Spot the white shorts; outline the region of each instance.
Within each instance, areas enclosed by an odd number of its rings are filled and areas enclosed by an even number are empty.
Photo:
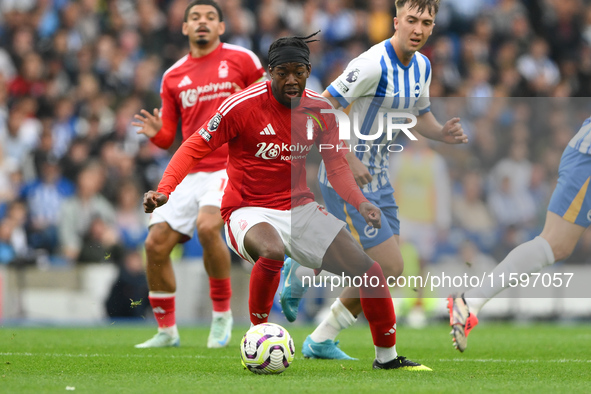
[[[254,260],[246,251],[244,244],[245,234],[255,225],[264,222],[271,224],[279,234],[283,242],[286,254],[304,266],[315,269],[320,268],[326,251],[342,228],[346,226],[346,223],[336,218],[316,202],[312,202],[287,211],[256,207],[246,207],[238,209],[231,214],[229,222],[225,225],[227,243],[232,250],[245,259],[254,264]]]
[[[198,172],[187,175],[170,196],[168,202],[164,205],[155,209],[150,217],[149,226],[159,223],[164,222],[168,223],[172,229],[190,238],[193,236],[196,226],[196,222],[200,208],[206,206],[220,207],[224,190],[227,184],[228,178],[225,169],[214,172]]]

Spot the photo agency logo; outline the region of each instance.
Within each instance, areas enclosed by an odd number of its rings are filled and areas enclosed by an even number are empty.
[[[327,114],[331,114],[335,116],[338,129],[339,129],[339,140],[349,142],[354,140],[360,143],[340,144],[336,145],[328,144],[319,144],[319,151],[334,149],[338,151],[345,150],[352,152],[367,152],[376,147],[378,151],[384,149],[392,153],[400,152],[404,149],[402,145],[392,143],[400,131],[403,132],[412,142],[417,140],[410,130],[417,124],[417,119],[415,115],[405,112],[378,112],[373,123],[376,123],[377,130],[366,132],[362,128],[366,118],[354,111],[348,114],[340,110],[330,109],[320,109],[320,113],[307,109],[310,111],[304,112],[307,116],[306,129],[307,139],[312,141],[314,133],[314,122],[318,125],[321,131],[328,129],[327,123],[324,118]],[[384,142],[384,133],[386,138]]]

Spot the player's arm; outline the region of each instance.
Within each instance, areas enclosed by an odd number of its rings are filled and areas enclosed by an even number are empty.
[[[178,184],[183,180],[190,170],[195,165],[204,157],[213,151],[212,147],[204,140],[198,132],[187,139],[175,153],[170,161],[158,186],[157,191],[148,191],[144,196],[143,206],[146,213],[151,213],[156,208],[165,204],[168,200],[169,195],[173,192]]]
[[[322,96],[326,98],[330,101],[334,108],[338,109],[338,108],[342,107],[341,104],[338,99],[333,96],[328,90],[325,90],[322,94]]]
[[[321,149],[321,155],[325,164],[328,179],[336,192],[346,201],[355,207],[362,215],[369,225],[377,228],[381,228],[381,211],[367,200],[357,185],[345,156],[341,149],[331,149],[327,151]],[[327,131],[321,132],[316,142],[319,145],[325,143],[334,146],[339,146],[337,126],[334,119],[329,119]]]
[[[139,113],[133,116],[138,121],[132,122],[132,125],[141,128],[136,133],[146,135],[152,143],[163,149],[168,149],[173,144],[176,134],[177,127],[180,116],[180,111],[177,104],[168,88],[166,75],[162,81],[160,94],[162,103],[162,109],[154,109],[152,114],[143,108]]]
[[[460,144],[468,142],[468,138],[464,131],[460,122],[460,118],[453,118],[449,120],[443,125],[438,122],[430,110],[417,117],[417,124],[413,129],[423,136],[430,139],[443,142],[450,144]]]
[[[157,191],[149,191],[144,196],[144,209],[146,213],[150,213],[156,208],[166,203],[170,194],[196,164],[207,155],[228,141],[236,135],[239,128],[233,120],[227,119],[234,114],[230,113],[223,117],[220,112],[216,112],[200,129],[189,137],[174,154],[165,171],[163,177],[158,186]]]
[[[361,162],[353,152],[347,152],[345,157],[353,174],[355,180],[358,185],[362,187],[366,184],[370,183],[373,179],[369,171],[365,165]],[[322,94],[322,96],[328,99],[335,108],[341,108],[338,100],[332,96],[332,94],[326,89]],[[341,145],[346,146],[348,145],[346,141],[340,140]]]
[[[327,157],[323,154],[328,179],[336,192],[346,201],[357,209],[361,214],[369,225],[377,228],[381,228],[381,211],[367,200],[357,185],[347,162],[343,155],[338,155]]]

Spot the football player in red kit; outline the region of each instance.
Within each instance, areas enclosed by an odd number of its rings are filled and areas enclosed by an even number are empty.
[[[148,236],[146,240],[147,270],[150,302],[159,327],[156,335],[147,341],[135,346],[139,348],[178,346],[180,341],[175,318],[175,300],[176,282],[169,254],[176,244],[190,239],[196,228],[203,251],[203,259],[210,283],[210,294],[213,304],[213,320],[207,346],[211,348],[227,346],[231,337],[232,317],[230,306],[231,291],[230,280],[230,255],[221,235],[223,223],[220,213],[221,199],[228,180],[226,172],[228,149],[226,144],[221,144],[216,151],[190,169],[189,174],[170,197],[169,204],[154,211],[150,218]],[[164,73],[161,88],[162,109],[149,112],[143,109],[133,124],[141,128],[139,133],[147,135],[153,143],[164,149],[168,149],[174,141],[179,117],[182,123],[183,140],[187,140],[230,95],[264,78],[265,72],[258,58],[250,51],[241,47],[220,42],[220,36],[225,30],[222,11],[214,0],[195,0],[186,7],[182,33],[188,37],[190,52],[178,61]]]
[[[431,370],[395,353],[395,317],[391,297],[380,266],[369,257],[346,229],[344,224],[318,205],[306,183],[305,163],[307,155],[314,144],[338,145],[338,132],[335,120],[328,117],[325,129],[317,125],[309,131],[308,112],[334,108],[328,100],[305,88],[311,69],[307,37],[284,37],[274,42],[269,49],[269,72],[273,81],[258,83],[226,100],[208,122],[184,143],[174,155],[156,191],[150,191],[144,195],[144,207],[147,213],[166,203],[170,195],[194,165],[224,143],[229,144],[228,174],[229,180],[222,203],[222,215],[226,223],[227,240],[233,250],[254,264],[249,285],[249,311],[251,323],[256,325],[267,321],[278,285],[285,253],[309,267],[354,277],[367,277],[359,289],[363,310],[370,325],[376,353],[375,369],[403,369]],[[381,212],[365,198],[357,186],[343,153],[336,150],[321,150],[328,176],[335,190],[348,202],[357,208],[368,224],[380,228]]]

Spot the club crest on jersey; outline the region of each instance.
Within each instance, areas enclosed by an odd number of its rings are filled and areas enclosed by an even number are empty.
[[[228,76],[229,71],[229,67],[226,60],[222,60],[218,68],[218,77],[221,78],[227,78]]]
[[[420,93],[420,85],[421,84],[417,83],[415,85],[414,91],[415,97],[419,97]]]
[[[354,69],[347,75],[346,81],[350,83],[354,83],[358,78],[360,71],[358,68]]]
[[[216,131],[219,125],[222,118],[222,115],[218,113],[212,118],[208,124],[208,129],[211,133],[212,132]]]

